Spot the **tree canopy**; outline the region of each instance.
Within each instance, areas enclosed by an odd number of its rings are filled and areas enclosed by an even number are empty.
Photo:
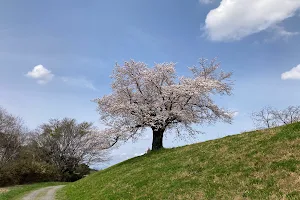
[[[65,118],[61,120],[55,119],[50,120],[49,122],[42,125],[40,127],[37,131],[37,135],[34,140],[37,145],[44,155],[44,157],[49,158],[48,162],[54,164],[62,173],[69,172],[73,172],[79,165],[84,163],[88,164],[96,162],[100,162],[106,160],[106,152],[105,150],[111,147],[115,144],[99,133],[99,130],[91,123],[85,122],[79,123],[74,119]]]
[[[112,86],[112,94],[94,100],[98,105],[98,110],[101,116],[101,120],[109,127],[104,132],[116,135],[120,139],[126,139],[138,136],[146,128],[151,128],[153,131],[153,137],[152,150],[156,150],[162,148],[163,135],[165,131],[174,129],[178,132],[183,131],[193,134],[199,132],[191,126],[195,124],[213,123],[219,120],[226,122],[231,122],[232,116],[231,112],[219,106],[213,101],[212,96],[217,94],[224,95],[231,95],[233,82],[230,80],[231,74],[218,70],[220,65],[215,60],[209,61],[205,59],[200,59],[198,67],[194,66],[189,68],[192,73],[192,77],[178,76],[175,70],[175,63],[156,63],[153,68],[148,67],[145,63],[132,60],[125,62],[123,66],[116,64],[112,77],[113,81]]]

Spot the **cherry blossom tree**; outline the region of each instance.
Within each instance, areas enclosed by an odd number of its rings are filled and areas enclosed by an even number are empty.
[[[218,69],[219,65],[215,59],[211,61],[204,59],[200,59],[198,67],[194,66],[189,68],[192,73],[191,77],[177,76],[175,69],[175,63],[163,63],[155,64],[153,68],[148,67],[145,63],[132,60],[125,62],[123,66],[116,64],[115,68],[111,77],[113,79],[112,88],[112,94],[94,100],[98,105],[98,110],[102,121],[108,128],[104,130],[105,133],[114,135],[119,139],[127,140],[130,138],[137,138],[147,128],[151,128],[153,133],[152,150],[158,150],[163,148],[163,136],[166,131],[175,130],[178,134],[183,132],[193,135],[200,132],[192,127],[196,124],[213,123],[219,120],[230,123],[233,116],[232,112],[218,106],[212,99],[212,95],[230,95],[233,83],[230,79],[232,73],[226,73]]]

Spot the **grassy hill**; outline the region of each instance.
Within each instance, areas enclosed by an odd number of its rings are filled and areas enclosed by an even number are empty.
[[[67,185],[60,193],[61,199],[78,200],[121,199],[239,199],[300,199],[300,123],[296,123],[289,125],[271,129],[245,133],[205,142],[172,149],[167,149],[131,159],[94,174],[77,182]]]

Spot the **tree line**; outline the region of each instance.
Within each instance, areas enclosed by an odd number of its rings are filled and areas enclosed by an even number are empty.
[[[65,118],[61,120],[56,119],[52,119],[48,122],[41,125],[35,130],[28,130],[20,117],[15,116],[9,113],[4,108],[0,108],[0,186],[20,184],[45,181],[75,181],[92,172],[88,165],[95,162],[103,161],[108,159],[107,154],[110,147],[114,146],[117,140],[101,133],[92,123],[86,122],[79,123],[74,119]]]
[[[298,122],[300,121],[300,106],[289,106],[286,108],[281,110],[273,108],[274,107],[268,106],[267,106],[258,111],[251,114],[251,117],[255,126],[259,129],[270,128],[282,125],[285,125],[293,123]]]

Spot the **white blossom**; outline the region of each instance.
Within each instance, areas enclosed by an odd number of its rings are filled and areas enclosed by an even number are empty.
[[[232,117],[231,112],[215,104],[211,96],[217,94],[226,95],[230,95],[232,88],[231,73],[226,73],[222,71],[218,72],[219,64],[213,59],[210,63],[205,59],[200,59],[199,63],[200,67],[193,67],[189,68],[192,73],[192,77],[178,77],[175,70],[175,63],[161,63],[155,64],[153,68],[148,67],[145,63],[139,62],[132,60],[125,62],[123,66],[116,64],[115,68],[111,77],[113,79],[112,88],[112,94],[94,100],[98,105],[98,109],[102,120],[110,129],[105,130],[117,135],[121,138],[126,139],[138,136],[140,132],[149,126],[153,131],[160,130],[168,130],[173,129],[180,130],[184,130],[191,134],[198,132],[191,127],[193,124],[212,123],[218,120],[222,120],[226,122],[231,122]]]

